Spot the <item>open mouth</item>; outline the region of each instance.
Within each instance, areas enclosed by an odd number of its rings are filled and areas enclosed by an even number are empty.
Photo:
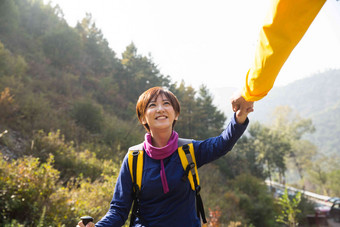
[[[155,118],[157,119],[155,120],[161,120],[169,118],[166,116],[159,116]]]

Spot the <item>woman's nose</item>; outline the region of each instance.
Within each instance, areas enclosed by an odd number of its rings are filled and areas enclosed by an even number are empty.
[[[163,105],[158,105],[157,108],[157,112],[161,112],[165,110],[164,109]]]

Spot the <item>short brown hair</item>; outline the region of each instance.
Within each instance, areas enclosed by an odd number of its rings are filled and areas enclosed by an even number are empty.
[[[161,87],[152,87],[144,92],[140,95],[136,105],[136,110],[137,116],[139,120],[143,125],[148,132],[150,131],[148,124],[144,124],[142,123],[142,119],[144,116],[148,105],[153,98],[157,98],[159,95],[163,95],[167,98],[168,98],[175,112],[175,113],[177,117],[180,113],[180,104],[177,98],[171,91],[164,89]],[[172,127],[174,127],[176,120],[174,120]]]

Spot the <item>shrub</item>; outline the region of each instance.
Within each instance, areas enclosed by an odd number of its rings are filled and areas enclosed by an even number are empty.
[[[246,224],[252,224],[256,226],[275,226],[275,210],[276,210],[275,206],[274,201],[270,193],[268,193],[267,187],[263,181],[249,174],[243,174],[236,177],[232,182],[231,187],[235,190],[235,194],[239,197],[239,201],[238,208],[243,212],[248,223]]]
[[[101,131],[102,127],[103,119],[102,111],[101,107],[94,104],[90,101],[79,101],[81,102],[76,102],[73,107],[72,113],[72,117],[75,119],[76,123],[84,127],[88,130],[93,133],[97,133]]]
[[[119,168],[110,161],[104,161],[102,164],[103,171],[100,178],[94,181],[89,178],[78,177],[69,181],[65,188],[60,182],[59,171],[53,168],[54,158],[51,154],[45,163],[41,163],[38,158],[28,157],[24,157],[14,161],[6,162],[0,152],[0,185],[1,189],[0,194],[0,226],[37,226],[41,225],[48,226],[75,226],[78,222],[80,217],[86,215],[92,215],[97,222],[108,210]]]
[[[31,153],[35,156],[39,157],[44,161],[50,154],[54,155],[55,159],[54,165],[61,173],[61,178],[66,181],[71,178],[83,175],[85,178],[88,177],[94,180],[100,177],[103,169],[102,161],[96,158],[96,154],[92,152],[85,148],[80,151],[76,151],[73,142],[66,142],[63,135],[61,135],[59,129],[55,132],[51,132],[46,135],[43,131],[39,131],[35,133]]]
[[[9,121],[13,120],[13,115],[16,111],[18,107],[17,106],[15,102],[14,97],[11,93],[9,88],[7,86],[0,94],[0,123],[2,123],[3,124],[8,122]]]
[[[0,183],[1,187],[0,200],[1,213],[0,218],[0,224],[9,224],[14,219],[26,226],[33,226],[37,224],[40,218],[41,211],[45,205],[50,203],[49,198],[59,186],[58,182],[59,176],[59,172],[53,168],[53,156],[49,157],[46,163],[40,163],[38,158],[28,157],[9,162],[6,162],[0,154]]]
[[[279,204],[281,208],[281,212],[278,216],[276,221],[292,227],[298,226],[299,222],[298,224],[297,215],[302,212],[301,211],[298,207],[299,204],[301,200],[301,192],[299,192],[291,199],[289,198],[288,191],[286,188],[284,193],[281,198],[278,199],[278,204]]]

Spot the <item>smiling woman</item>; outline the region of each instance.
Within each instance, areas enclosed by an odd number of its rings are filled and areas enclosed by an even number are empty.
[[[136,106],[136,110],[139,121],[141,122],[148,132],[150,132],[150,123],[156,123],[152,118],[159,121],[168,119],[172,125],[172,129],[178,119],[180,112],[180,106],[179,102],[176,97],[172,92],[165,90],[159,87],[155,87],[148,90],[142,94],[139,98]],[[163,116],[165,119],[159,118]]]
[[[171,92],[160,87],[153,87],[141,94],[137,102],[136,110],[139,121],[145,127],[146,131],[144,142],[131,148],[124,159],[116,185],[108,213],[96,224],[97,227],[116,226],[122,226],[127,219],[132,203],[134,204],[131,217],[130,226],[201,226],[201,220],[206,223],[203,204],[199,195],[200,187],[197,172],[198,168],[224,155],[231,150],[246,128],[249,122],[247,116],[252,109],[240,110],[236,113],[227,127],[219,136],[200,141],[180,138],[174,128],[180,114],[180,105],[175,95]],[[94,223],[90,222],[85,226],[93,227]],[[78,222],[79,227],[84,227],[84,223]]]

